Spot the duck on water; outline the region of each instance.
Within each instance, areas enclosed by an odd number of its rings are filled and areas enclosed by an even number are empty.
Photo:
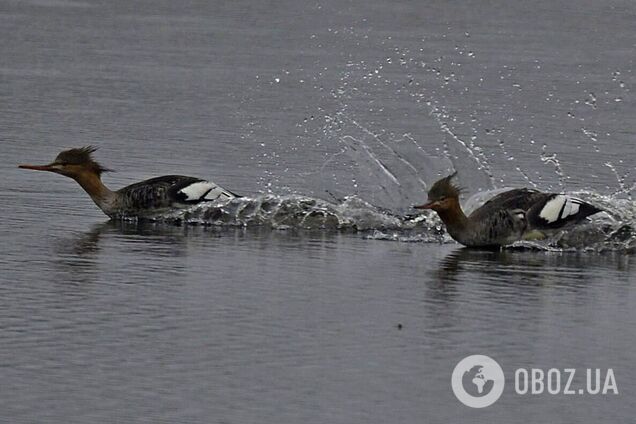
[[[428,203],[414,207],[420,209],[433,209],[444,223],[450,236],[459,243],[471,247],[498,247],[511,244],[517,241],[543,238],[553,233],[584,221],[589,216],[602,211],[602,210],[580,199],[565,194],[547,193],[525,188],[511,190],[498,194],[468,216],[462,210],[458,198],[463,190],[452,182],[457,172],[437,181],[428,192]]]
[[[102,173],[109,171],[93,159],[92,154],[98,149],[91,146],[67,150],[59,153],[52,163],[45,165],[19,165],[20,168],[57,173],[71,178],[78,182],[102,211],[111,218],[150,216],[166,209],[184,207],[203,202],[211,202],[219,200],[228,200],[239,196],[210,181],[188,176],[172,175],[161,176],[139,182],[114,191],[106,187],[101,180]]]

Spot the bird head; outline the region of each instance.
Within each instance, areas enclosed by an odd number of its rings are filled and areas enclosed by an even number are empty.
[[[417,209],[432,209],[436,211],[446,210],[452,208],[454,204],[458,202],[459,196],[463,190],[451,181],[457,174],[457,170],[454,173],[435,182],[428,192],[428,202],[422,205],[414,206]]]
[[[92,158],[92,153],[98,149],[92,146],[85,146],[87,147],[75,148],[60,152],[52,163],[45,165],[20,165],[18,168],[53,172],[73,178],[75,178],[84,173],[90,173],[99,176],[104,172],[111,171],[102,166]]]

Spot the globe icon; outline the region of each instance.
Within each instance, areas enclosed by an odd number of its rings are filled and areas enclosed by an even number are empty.
[[[462,376],[462,384],[465,391],[470,395],[474,397],[480,397],[488,395],[491,391],[494,385],[494,379],[486,373],[485,373],[483,365],[476,365],[471,367],[468,371],[464,372]]]
[[[474,408],[483,408],[491,405],[499,399],[503,392],[505,384],[505,377],[502,368],[495,360],[488,356],[484,355],[469,355],[458,362],[453,371],[451,377],[451,383],[452,391],[460,402],[467,406]]]

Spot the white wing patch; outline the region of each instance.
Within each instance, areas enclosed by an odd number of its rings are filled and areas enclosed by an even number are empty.
[[[579,211],[579,208],[583,201],[577,198],[567,197],[566,203],[561,214],[561,219],[564,219],[570,216],[576,215]]]
[[[234,198],[234,195],[221,187],[209,181],[201,181],[190,184],[178,191],[186,196],[185,201],[214,201],[221,198],[222,200]]]
[[[216,185],[210,182],[206,181],[201,181],[190,184],[178,191],[186,196],[186,201],[191,201],[200,200],[203,196],[207,196],[211,190],[215,189]]]
[[[580,199],[564,195],[557,195],[546,203],[538,215],[549,223],[553,223],[561,219],[565,219],[570,216],[576,215],[579,211],[579,207],[584,202]]]
[[[203,200],[210,201],[219,200],[217,199],[224,200],[236,197],[235,196],[224,189],[218,186],[214,186],[216,187],[214,188],[207,193],[203,199]]]

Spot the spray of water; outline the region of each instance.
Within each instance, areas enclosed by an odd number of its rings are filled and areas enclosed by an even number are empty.
[[[502,66],[496,82],[466,77],[480,74],[488,65],[478,63],[480,55],[471,48],[469,34],[448,54],[430,56],[425,39],[418,53],[393,44],[390,39],[371,41],[368,33],[349,28],[337,33],[337,37],[353,37],[360,43],[373,43],[382,50],[380,60],[350,59],[342,68],[338,86],[328,89],[328,102],[317,107],[321,119],[305,121],[305,134],[314,134],[318,144],[333,147],[316,173],[322,183],[338,178],[333,170],[345,163],[351,168],[347,183],[323,188],[334,200],[329,201],[303,196],[267,196],[234,200],[225,205],[197,207],[159,218],[203,225],[262,225],[277,229],[304,228],[363,232],[366,238],[400,241],[452,242],[435,214],[409,215],[411,204],[421,202],[430,183],[453,170],[459,170],[460,182],[475,194],[463,203],[467,212],[474,209],[503,189],[497,188],[516,179],[533,188],[550,190],[549,182],[558,182],[558,190],[566,191],[571,184],[567,157],[562,150],[545,142],[537,143],[533,123],[516,133],[509,127],[517,118],[507,110],[525,110],[524,86],[518,82],[516,66]],[[606,196],[592,190],[578,192],[573,194],[607,210],[592,217],[590,222],[538,243],[519,242],[514,248],[552,250],[635,251],[636,205],[632,197],[636,182],[614,162],[608,161],[601,167],[615,177],[618,187]],[[607,102],[590,91],[583,91],[564,115],[577,126],[572,132],[581,136],[581,148],[592,154],[599,155],[602,134],[608,134],[594,118],[602,112]],[[411,113],[408,109],[416,111],[426,132],[410,128],[400,132],[387,131],[388,117],[395,118]],[[487,84],[501,90],[508,90],[507,104],[482,105],[479,93],[483,93]],[[563,104],[560,94],[551,88],[544,99],[548,102]],[[618,71],[611,75],[624,97],[626,88]],[[502,164],[513,171],[511,176],[500,169]],[[525,165],[517,156],[522,156],[531,164]],[[494,162],[494,158],[503,158],[503,163]],[[337,191],[345,185],[350,191]],[[456,72],[471,67],[471,72]]]

